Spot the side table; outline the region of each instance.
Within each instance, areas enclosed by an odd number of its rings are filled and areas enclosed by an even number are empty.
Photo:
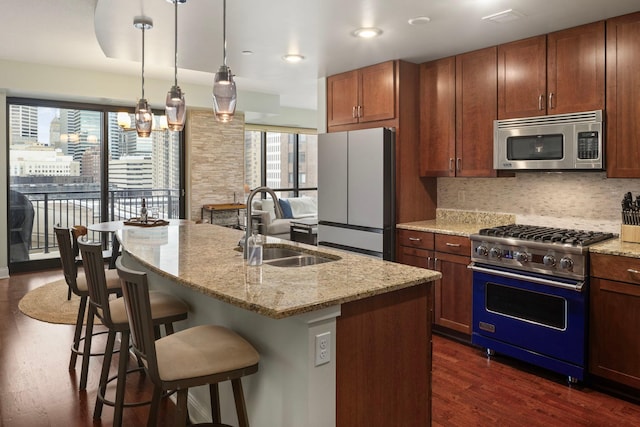
[[[317,245],[317,228],[318,222],[316,218],[311,218],[307,219],[292,220],[290,224],[290,240],[293,241],[313,245]]]

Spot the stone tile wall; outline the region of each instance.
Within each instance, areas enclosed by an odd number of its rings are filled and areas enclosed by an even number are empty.
[[[187,113],[186,130],[186,163],[187,189],[187,216],[192,219],[201,219],[201,205],[212,203],[234,203],[234,192],[238,202],[244,201],[244,113],[236,113],[234,120],[228,124],[216,121],[212,109],[189,109]],[[235,220],[235,216],[231,218],[227,217],[218,219],[224,223]]]
[[[516,214],[516,223],[606,231],[619,233],[621,220],[621,201],[625,192],[630,191],[636,196],[640,193],[640,179],[608,179],[605,172],[528,172],[516,174],[514,178],[438,178],[438,208],[507,213]]]

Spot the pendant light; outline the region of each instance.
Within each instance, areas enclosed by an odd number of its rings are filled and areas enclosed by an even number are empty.
[[[214,78],[213,95],[213,106],[216,119],[222,122],[231,122],[235,111],[237,94],[236,93],[236,87],[231,70],[226,64],[227,55],[226,50],[226,0],[223,0],[223,64],[219,69]]]
[[[153,28],[153,23],[151,19],[146,17],[136,17],[134,20],[134,27],[142,30],[142,96],[137,103],[135,111],[135,122],[137,134],[140,137],[147,137],[151,134],[153,119],[152,112],[144,95],[144,74],[145,48],[145,30]]]
[[[184,127],[186,115],[186,105],[184,95],[177,82],[178,39],[178,3],[185,3],[187,0],[168,0],[174,3],[174,16],[175,20],[174,31],[175,38],[174,39],[175,52],[174,69],[174,84],[167,93],[165,110],[167,119],[168,129],[172,131],[182,131]]]

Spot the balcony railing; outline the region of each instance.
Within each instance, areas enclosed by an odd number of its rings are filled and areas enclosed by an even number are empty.
[[[176,189],[143,189],[109,190],[107,218],[101,220],[102,200],[99,192],[91,191],[30,192],[21,189],[20,193],[28,199],[32,206],[32,214],[23,211],[29,207],[10,205],[10,215],[32,216],[31,242],[27,249],[30,255],[45,254],[57,246],[53,226],[70,227],[76,225],[88,226],[95,223],[106,221],[125,220],[138,216],[143,197],[146,201],[146,205],[150,216],[168,219],[173,218],[179,218],[180,190]],[[12,228],[10,232],[11,243],[13,247],[16,230]],[[94,240],[100,240],[102,236],[98,232],[88,237]],[[21,231],[29,236],[29,231],[25,229]],[[12,261],[20,261],[16,257],[11,256]]]

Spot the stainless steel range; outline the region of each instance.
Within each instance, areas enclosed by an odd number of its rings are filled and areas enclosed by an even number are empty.
[[[586,342],[588,323],[588,246],[615,236],[609,233],[524,225],[508,225],[480,230],[478,234],[471,235],[473,282],[473,327],[472,342],[486,348],[489,355],[496,351],[535,364],[567,376],[571,382],[583,379],[586,362]]]

